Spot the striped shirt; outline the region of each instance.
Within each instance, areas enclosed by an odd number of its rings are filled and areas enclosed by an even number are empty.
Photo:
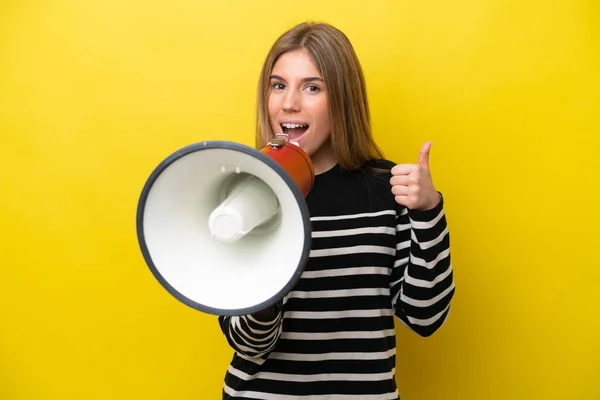
[[[400,398],[395,379],[396,345],[394,318],[398,318],[407,327],[422,336],[429,336],[441,327],[447,318],[455,289],[450,254],[449,236],[442,198],[437,207],[426,211],[414,211],[397,204],[391,192],[388,174],[345,171],[338,166],[316,177],[314,186],[307,198],[312,224],[312,244],[309,262],[296,286],[283,299],[281,308],[272,320],[260,320],[252,315],[219,317],[221,329],[235,352],[226,374],[223,389],[223,399],[302,400],[396,400]],[[380,162],[377,167],[389,168],[393,164]]]

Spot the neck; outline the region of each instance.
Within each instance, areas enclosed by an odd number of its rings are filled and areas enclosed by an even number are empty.
[[[331,141],[327,141],[311,158],[314,166],[315,171],[315,175],[319,175],[328,171],[336,165],[338,161],[334,153],[332,148]]]

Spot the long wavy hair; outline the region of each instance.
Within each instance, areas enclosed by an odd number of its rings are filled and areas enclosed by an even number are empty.
[[[255,144],[258,149],[264,146],[275,136],[269,120],[268,105],[268,98],[270,90],[270,78],[274,64],[282,54],[297,50],[307,51],[316,67],[321,74],[327,88],[329,114],[331,125],[331,137],[332,147],[340,167],[349,170],[356,170],[362,168],[371,160],[383,159],[383,153],[373,139],[370,114],[365,81],[361,66],[352,44],[344,33],[329,24],[317,22],[305,22],[294,27],[280,36],[272,46],[263,64],[259,80],[257,98],[256,133]]]

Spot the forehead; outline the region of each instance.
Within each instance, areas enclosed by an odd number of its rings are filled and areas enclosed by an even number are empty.
[[[321,78],[321,74],[309,54],[306,50],[294,50],[281,55],[273,66],[272,74],[280,76],[286,79],[294,79],[296,78],[301,79],[307,77],[317,77]]]

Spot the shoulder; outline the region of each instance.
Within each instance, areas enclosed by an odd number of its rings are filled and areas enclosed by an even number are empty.
[[[361,171],[368,176],[375,177],[391,178],[391,172],[392,168],[397,164],[392,161],[387,159],[372,159],[363,165]]]
[[[373,159],[369,161],[370,164],[383,168],[391,168],[397,164],[392,160],[386,159]]]
[[[365,163],[365,167],[377,168],[386,169],[390,169],[396,165],[396,163],[391,160],[387,159],[372,159]]]
[[[386,159],[372,159],[366,163],[361,167],[359,175],[360,175],[362,184],[374,191],[374,193],[378,193],[385,197],[391,196],[391,190],[390,181],[392,177],[392,168],[396,165],[393,161]]]

